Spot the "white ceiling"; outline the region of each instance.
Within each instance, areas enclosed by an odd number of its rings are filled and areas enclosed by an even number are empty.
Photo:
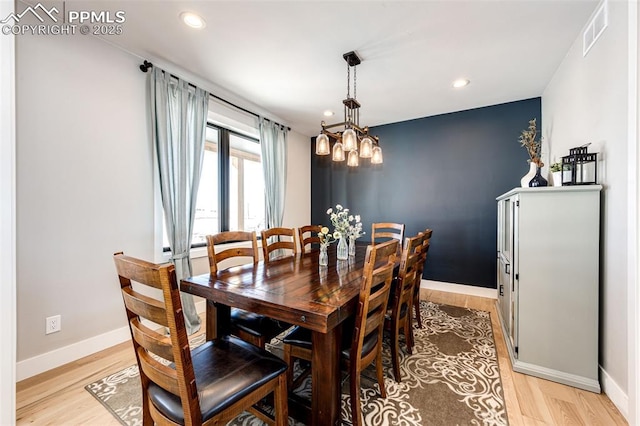
[[[108,37],[108,41],[142,57],[178,65],[191,73],[259,106],[300,133],[310,136],[319,133],[321,121],[342,122],[342,101],[346,96],[346,66],[342,53],[356,49],[363,62],[357,68],[357,97],[361,104],[359,124],[372,126],[540,96],[565,55],[597,5],[595,0],[556,0],[336,1],[137,1],[90,2],[91,9],[123,10],[127,13],[122,35]],[[201,31],[188,28],[178,18],[181,11],[195,11],[206,19],[207,27]],[[462,89],[452,89],[451,82],[460,77],[468,78],[472,84]],[[335,117],[325,119],[322,112],[328,109],[335,111]]]

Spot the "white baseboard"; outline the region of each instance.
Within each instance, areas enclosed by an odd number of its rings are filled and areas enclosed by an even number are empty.
[[[20,381],[39,374],[68,363],[103,350],[131,339],[130,329],[126,326],[61,348],[18,362],[16,365],[16,381]],[[196,308],[198,313],[205,312],[206,304],[204,299],[196,302]]]
[[[16,363],[16,380],[20,381],[108,348],[131,339],[129,330],[126,326],[121,328],[42,354]],[[433,281],[422,280],[421,287],[444,291],[490,298],[496,298],[496,290],[471,286]],[[196,309],[199,314],[205,312],[206,306],[204,298],[196,301]]]
[[[21,361],[16,364],[16,380],[20,381],[92,354],[108,348],[131,339],[129,328],[126,326],[111,331],[40,355]]]
[[[421,288],[468,295],[482,297],[486,298],[497,299],[497,290],[483,287],[451,283],[427,280],[421,279]]]
[[[628,396],[609,375],[601,366],[599,366],[600,374],[600,380],[603,392],[605,393],[618,409],[628,422],[629,420],[629,400]]]

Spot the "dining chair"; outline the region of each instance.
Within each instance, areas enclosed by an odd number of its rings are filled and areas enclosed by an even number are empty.
[[[394,239],[398,241],[398,251],[397,255],[399,256],[401,252],[404,236],[405,226],[404,224],[387,222],[382,222],[378,223],[372,223],[371,243],[374,244],[389,240],[390,239]]]
[[[256,232],[236,231],[227,231],[207,236],[207,249],[211,274],[216,274],[220,268],[220,262],[225,261],[226,267],[224,269],[244,263],[259,263],[259,253]],[[264,349],[266,343],[283,331],[290,327],[290,325],[281,323],[268,317],[241,309],[232,307],[230,311],[230,330],[232,334],[246,341]],[[227,245],[226,248],[220,248],[221,245]]]
[[[218,270],[220,262],[231,258],[245,257],[254,264],[259,261],[259,253],[256,232],[234,231],[227,231],[216,234],[207,236],[207,249],[210,268],[210,273],[215,274]],[[232,244],[234,245],[216,252],[215,246],[224,244]],[[238,245],[244,243],[242,246]]]
[[[179,288],[173,264],[157,265],[116,252],[114,259],[140,374],[142,390],[142,424],[155,425],[203,425],[225,424],[246,410],[252,413],[268,424],[282,426],[288,423],[288,414],[286,376],[287,364],[274,355],[234,337],[228,336],[215,342],[209,340],[191,351],[184,321]],[[275,408],[275,417],[267,416],[263,409],[252,406],[272,394]],[[144,287],[161,290],[161,296],[156,298],[140,293]],[[160,330],[154,330],[144,319],[160,326]],[[169,335],[162,333],[168,327]]]
[[[350,381],[350,395],[352,414],[352,424],[357,426],[362,424],[362,416],[360,400],[360,380],[361,372],[375,360],[377,380],[381,396],[386,398],[382,360],[382,343],[384,323],[395,264],[398,243],[397,240],[391,240],[380,244],[367,246],[365,261],[353,330],[344,330],[341,354],[341,365],[347,370]],[[308,328],[296,327],[283,339],[284,345],[284,360],[289,366],[287,383],[293,383],[292,364],[296,357],[311,362],[312,356],[311,332]]]
[[[322,225],[307,225],[298,228],[298,239],[300,242],[300,249],[303,254],[306,250],[306,246],[309,245],[311,251],[314,247],[318,247],[320,244],[320,239],[318,235],[322,228]],[[316,243],[316,246],[312,245]]]
[[[422,322],[420,312],[420,285],[423,275],[426,260],[430,245],[430,241],[433,231],[428,228],[422,232],[423,236],[423,240],[422,245],[420,252],[421,253],[420,258],[418,262],[417,277],[417,281],[416,285],[414,289],[414,296],[413,300],[414,312],[418,328],[422,328]]]
[[[385,320],[385,329],[389,330],[391,335],[391,350],[393,371],[396,382],[400,383],[401,379],[399,363],[399,337],[401,329],[403,332],[408,353],[412,355],[412,349],[414,341],[412,327],[412,311],[415,287],[417,284],[418,263],[420,259],[423,240],[423,234],[421,233],[413,237],[405,239],[404,249],[402,251],[399,272],[394,284],[391,307],[387,312]]]
[[[272,259],[270,257],[272,253],[276,252],[275,259],[284,256],[284,251],[290,251],[292,256],[298,252],[295,236],[296,232],[294,228],[275,227],[261,231],[262,241],[263,259],[266,264]]]

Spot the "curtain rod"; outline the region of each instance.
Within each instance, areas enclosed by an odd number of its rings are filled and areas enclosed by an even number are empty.
[[[209,96],[214,98],[244,112],[259,118],[262,116],[235,104],[214,94],[209,92]],[[151,68],[154,67],[152,63],[146,60],[145,59],[139,67],[140,70],[145,73]],[[264,117],[265,120],[270,121],[277,125],[284,127],[284,126],[274,121]],[[191,87],[196,88],[195,84],[189,83],[187,84]],[[170,73],[170,76],[179,79],[176,75]],[[291,131],[291,128],[287,126],[287,130]]]

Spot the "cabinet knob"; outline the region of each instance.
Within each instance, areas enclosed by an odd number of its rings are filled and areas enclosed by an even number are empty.
[[[510,274],[510,265],[511,264],[507,263],[505,265],[505,272],[506,274]]]

